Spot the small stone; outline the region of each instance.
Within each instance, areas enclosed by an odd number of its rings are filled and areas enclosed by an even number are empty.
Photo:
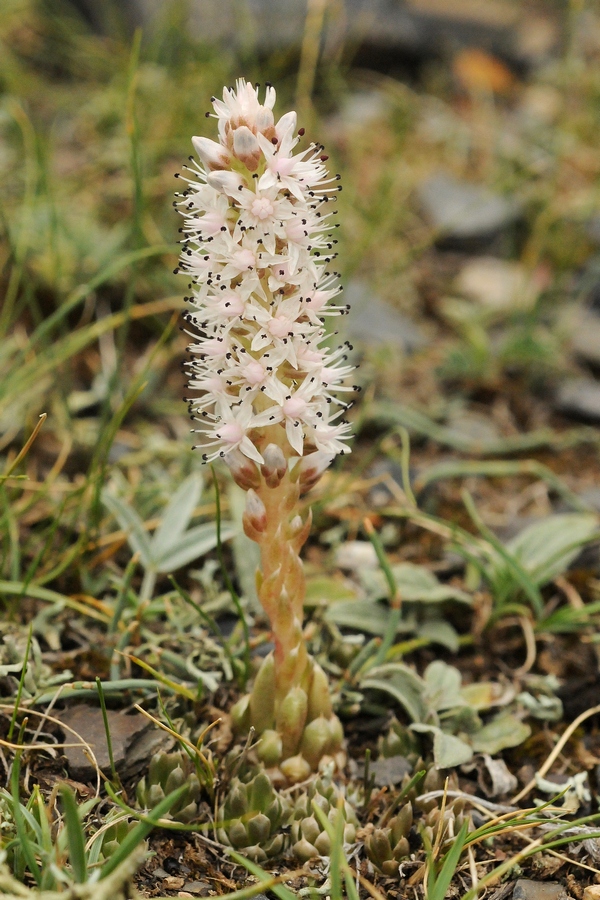
[[[519,879],[515,885],[513,893],[513,900],[567,900],[568,896],[563,886],[557,882],[540,882],[527,879]]]
[[[172,890],[179,890],[184,887],[185,881],[184,877],[178,876],[174,876],[168,875],[163,881],[163,887]]]
[[[455,282],[455,289],[465,296],[477,302],[483,307],[491,311],[506,312],[518,309],[530,309],[538,293],[534,281],[521,264],[488,256],[471,259],[464,267]]]
[[[569,379],[559,387],[555,400],[555,406],[558,411],[567,415],[588,421],[596,422],[600,421],[600,383],[592,378],[582,377]]]
[[[160,751],[170,752],[175,743],[175,739],[162,730],[149,728],[133,739],[131,745],[127,748],[123,772],[123,776],[130,777],[140,772],[147,764],[153,755]]]
[[[464,409],[458,409],[450,414],[447,420],[447,427],[450,433],[461,439],[467,438],[475,444],[497,441],[501,436],[497,427],[491,418],[475,411]]]
[[[192,894],[196,894],[202,896],[207,896],[211,888],[210,884],[202,881],[191,881],[184,884],[184,890]]]
[[[589,309],[582,309],[575,315],[571,337],[571,345],[573,353],[593,366],[600,366],[600,314]]]
[[[340,302],[349,303],[353,311],[346,321],[348,336],[364,345],[391,345],[398,348],[405,353],[410,353],[423,347],[426,342],[425,335],[413,321],[373,294],[368,285],[358,280],[353,280],[348,285],[343,294]]]
[[[584,890],[582,900],[600,900],[600,884],[586,886]]]
[[[158,867],[152,871],[152,876],[157,879],[160,878],[160,879],[164,879],[168,877],[168,873],[161,867]]]
[[[365,569],[365,568],[372,569],[377,568],[379,564],[377,558],[373,545],[368,541],[360,541],[349,541],[339,546],[336,551],[335,556],[335,563],[339,568],[351,571]]]
[[[437,235],[437,242],[440,247],[458,250],[469,250],[482,249],[510,227],[514,225],[520,216],[520,206],[513,200],[497,194],[480,185],[458,180],[444,173],[438,173],[421,185],[419,192],[419,200],[425,215]]]
[[[107,746],[105,725],[101,708],[80,704],[64,710],[60,715],[60,720],[76,732],[91,747],[101,771],[110,772],[110,760]],[[109,709],[107,715],[115,766],[122,771],[128,749],[141,734],[152,727],[150,722],[143,716],[139,714],[126,715]],[[71,778],[84,780],[94,776],[96,770],[84,753],[85,746],[67,747],[65,749]],[[78,740],[71,732],[67,732],[67,744]]]
[[[382,757],[371,763],[370,768],[370,772],[374,778],[375,787],[385,787],[390,785],[394,786],[401,783],[405,775],[412,773],[412,766],[405,757],[399,755],[386,758]]]

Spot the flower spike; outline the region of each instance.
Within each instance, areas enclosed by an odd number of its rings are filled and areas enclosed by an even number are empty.
[[[355,389],[348,380],[354,368],[346,360],[346,346],[330,348],[324,324],[326,317],[345,314],[348,307],[333,302],[342,290],[330,265],[335,256],[331,207],[339,189],[338,176],[329,176],[321,144],[295,152],[305,130],[298,130],[295,111],[274,120],[275,90],[268,84],[262,103],[258,87],[239,79],[234,88],[225,88],[222,101],[213,97],[214,116],[218,121],[218,142],[204,137],[192,138],[198,160],[185,167],[185,189],[176,195],[176,205],[184,218],[182,252],[178,268],[190,281],[184,330],[191,339],[186,367],[191,395],[187,400],[203,462],[223,458],[237,484],[248,493],[243,519],[245,534],[260,545],[262,571],[257,578],[259,598],[271,625],[274,647],[257,674],[252,693],[235,705],[231,715],[239,730],[253,728],[261,738],[255,754],[276,781],[299,782],[325,761],[343,764],[343,731],[330,703],[326,674],[308,655],[302,628],[305,582],[299,552],[309,533],[311,518],[299,508],[299,498],[313,486],[336,455],[347,452],[351,426],[340,418],[349,405],[343,397]]]

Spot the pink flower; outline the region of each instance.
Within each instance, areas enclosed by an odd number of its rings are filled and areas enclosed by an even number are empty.
[[[240,79],[234,89],[224,89],[223,100],[213,100],[220,141],[199,137],[192,140],[200,161],[187,168],[186,186],[177,199],[184,218],[183,251],[179,267],[192,283],[185,329],[190,336],[189,388],[199,395],[188,402],[204,461],[224,456],[262,464],[264,446],[278,446],[288,459],[318,452],[319,467],[346,448],[351,426],[337,419],[348,405],[338,395],[355,389],[348,381],[354,367],[346,361],[347,347],[329,348],[323,323],[324,316],[345,313],[346,307],[330,303],[342,291],[329,266],[335,256],[331,219],[338,183],[327,171],[320,144],[294,153],[301,137],[296,130],[296,113],[290,112],[274,122],[275,90],[268,85],[262,104],[257,88]]]

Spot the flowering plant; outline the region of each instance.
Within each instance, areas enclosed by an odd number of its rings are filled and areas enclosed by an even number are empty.
[[[326,674],[307,654],[302,629],[304,580],[299,552],[310,531],[310,514],[303,520],[298,512],[299,497],[314,485],[336,454],[346,452],[351,426],[340,418],[349,404],[338,397],[339,392],[357,390],[345,382],[354,368],[347,363],[347,345],[332,349],[326,344],[325,317],[345,313],[348,307],[331,302],[342,290],[330,265],[335,258],[332,220],[339,178],[328,174],[321,144],[293,153],[305,130],[296,130],[296,112],[289,112],[274,122],[275,89],[267,85],[263,104],[257,88],[239,78],[235,88],[224,89],[223,100],[212,99],[220,139],[191,138],[199,160],[186,167],[186,186],[175,202],[184,217],[183,248],[178,269],[190,277],[186,331],[194,341],[189,346],[189,387],[198,395],[188,401],[204,462],[222,458],[248,496],[243,525],[248,536],[260,544],[262,572],[257,575],[259,598],[270,621],[275,648],[258,673],[252,693],[237,704],[232,714],[240,730],[253,726],[261,738],[257,753],[264,763],[292,782],[306,777],[324,758],[341,754],[342,729],[332,710]]]

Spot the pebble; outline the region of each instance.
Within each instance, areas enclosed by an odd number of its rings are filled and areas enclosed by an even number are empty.
[[[563,414],[590,422],[600,422],[600,383],[591,377],[570,378],[560,385],[555,398],[555,408]]]
[[[346,320],[346,332],[350,338],[364,345],[393,345],[408,354],[425,346],[426,338],[420,327],[408,317],[395,309],[374,294],[367,283],[359,280],[352,280],[342,294],[342,302],[350,304],[352,312]]]
[[[527,879],[519,879],[516,883],[513,892],[513,900],[567,900],[568,896],[563,886],[557,882],[540,882]]]
[[[401,783],[405,775],[412,773],[412,767],[406,758],[398,755],[388,758],[380,758],[370,764],[370,773],[374,778],[374,783],[376,787],[385,787],[389,785],[396,785]]]
[[[477,444],[494,442],[501,438],[500,431],[492,419],[484,414],[469,409],[459,409],[451,412],[447,419],[446,426],[450,434],[462,439],[467,438]]]
[[[201,896],[207,896],[211,888],[211,885],[205,882],[201,881],[193,881],[184,883],[184,890],[191,894],[198,894]]]
[[[575,315],[572,328],[571,341],[571,347],[574,354],[593,366],[600,366],[600,315],[590,309],[581,309]]]
[[[339,568],[351,571],[366,569],[375,569],[379,565],[374,547],[369,541],[349,541],[341,545],[336,549],[335,556],[335,563]]]
[[[437,235],[437,243],[440,248],[467,251],[480,250],[514,226],[520,216],[520,207],[514,200],[495,193],[483,186],[457,179],[447,173],[439,172],[424,182],[418,192],[418,199],[425,215]]]
[[[167,875],[163,880],[163,887],[172,890],[178,890],[184,887],[185,882],[185,878],[178,876]]]
[[[463,268],[456,279],[454,286],[457,291],[490,311],[507,312],[518,309],[530,309],[534,302],[537,294],[536,287],[531,277],[520,263],[487,256],[471,259]]]
[[[106,772],[110,771],[110,763],[104,721],[101,709],[83,704],[78,704],[63,711],[60,715],[60,720],[74,730],[93,750],[99,767]],[[122,769],[125,762],[128,749],[139,736],[152,727],[147,718],[137,713],[127,715],[108,709],[107,714],[114,760],[117,769]],[[95,775],[95,769],[84,753],[85,746],[66,746],[65,750],[71,778],[83,781]],[[66,732],[66,743],[77,742],[77,737],[70,732]]]

